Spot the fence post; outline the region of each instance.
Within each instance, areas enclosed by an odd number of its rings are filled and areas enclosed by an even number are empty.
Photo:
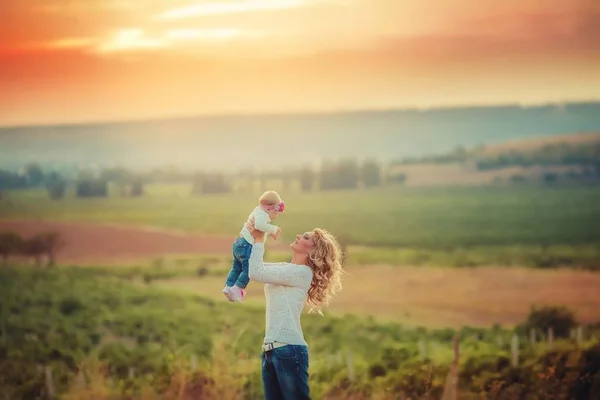
[[[503,338],[501,334],[498,334],[497,339],[497,344],[499,348],[503,348],[504,347]]]
[[[135,369],[133,367],[129,367],[128,374],[129,379],[134,379],[135,377]]]
[[[85,387],[86,385],[85,377],[82,371],[80,370],[79,369],[75,378],[75,385],[76,387],[81,389]]]
[[[514,334],[512,338],[511,345],[512,366],[514,367],[518,367],[519,363],[519,339],[517,334]]]
[[[192,371],[195,372],[197,369],[197,357],[194,353],[190,358],[190,363]]]
[[[6,344],[7,335],[6,328],[6,323],[3,317],[2,322],[2,331],[1,329],[2,344]]]
[[[583,328],[582,326],[578,326],[576,332],[576,336],[577,346],[580,347],[582,346],[583,340]]]
[[[347,361],[348,375],[350,381],[353,382],[355,378],[354,362],[353,361],[352,352],[348,350],[346,361]]]
[[[55,390],[52,373],[52,368],[49,366],[45,366],[44,369],[45,379],[45,383],[47,394],[49,399],[54,399],[55,394]]]
[[[421,361],[424,362],[427,358],[427,345],[425,341],[426,340],[420,339],[419,342],[419,350]]]
[[[554,348],[554,332],[552,327],[549,327],[547,333],[547,337],[548,343],[550,350],[553,350]]]
[[[531,346],[535,346],[536,344],[536,333],[534,328],[531,328],[530,331],[530,342]]]

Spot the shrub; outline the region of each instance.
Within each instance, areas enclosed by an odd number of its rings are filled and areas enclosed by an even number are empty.
[[[2,232],[0,235],[0,254],[5,264],[10,254],[11,255],[20,252],[23,244],[22,238],[17,234],[13,232]]]
[[[577,326],[577,322],[572,311],[563,306],[544,306],[540,308],[532,308],[526,322],[521,328],[527,331],[534,329],[538,331],[545,332],[550,328],[553,329],[555,337],[560,338],[558,337],[569,338],[571,330]]]
[[[55,263],[56,254],[64,244],[62,238],[58,232],[45,232],[37,235],[29,239],[25,240],[21,248],[22,253],[27,256],[33,257],[38,264],[41,262],[41,257],[45,255],[48,259],[48,265],[53,266]]]
[[[49,197],[53,200],[58,200],[64,198],[66,193],[67,185],[64,179],[63,179],[56,173],[52,173],[47,177],[46,182],[46,187],[48,191]]]

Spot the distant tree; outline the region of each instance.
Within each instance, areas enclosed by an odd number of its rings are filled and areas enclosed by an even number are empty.
[[[558,174],[554,172],[546,172],[542,174],[542,179],[544,183],[549,184],[555,183],[558,179]]]
[[[27,183],[25,177],[15,173],[9,172],[11,171],[0,170],[0,189],[14,189],[21,188],[25,187]]]
[[[127,196],[127,187],[133,177],[133,173],[127,169],[123,167],[116,167],[102,170],[99,178],[104,181],[114,183],[118,189],[121,196]],[[93,179],[91,176],[86,179]]]
[[[534,329],[544,333],[545,334],[549,328],[553,329],[555,337],[560,338],[568,338],[572,329],[573,329],[577,326],[577,322],[574,313],[565,307],[563,306],[544,306],[540,308],[533,307],[530,312],[526,322],[522,325],[520,330],[529,331],[529,329]]]
[[[66,193],[67,184],[58,173],[53,172],[47,176],[45,180],[49,196],[53,200],[63,199]]]
[[[96,179],[83,179],[78,181],[76,185],[76,193],[78,197],[106,197],[108,194],[108,186],[106,181],[100,178]]]
[[[25,166],[24,170],[24,174],[28,185],[32,186],[36,186],[42,183],[44,179],[44,174],[40,166],[36,163],[30,163]]]
[[[206,194],[225,193],[229,193],[232,191],[232,187],[230,183],[225,176],[225,175],[217,173],[199,173],[194,177],[192,190],[192,194]]]
[[[314,189],[315,182],[316,176],[315,172],[309,167],[305,167],[300,170],[299,174],[299,178],[302,191],[310,191]]]
[[[142,179],[140,178],[136,178],[132,180],[131,185],[131,191],[130,193],[132,197],[139,197],[143,195],[144,191],[144,183]]]
[[[27,256],[34,258],[37,264],[39,265],[43,256],[46,256],[48,260],[48,266],[54,266],[56,261],[56,254],[65,244],[61,236],[58,232],[49,232],[45,233],[41,233],[24,241],[23,245],[21,247],[22,253]]]
[[[381,169],[378,163],[373,160],[369,160],[364,163],[361,167],[360,174],[360,179],[365,186],[366,187],[373,187],[381,185]]]
[[[338,175],[339,188],[350,188],[352,189],[357,188],[360,176],[358,161],[351,159],[343,159],[338,162],[336,167],[337,177]]]
[[[3,264],[6,264],[9,256],[12,254],[16,254],[20,252],[22,248],[23,241],[21,237],[17,233],[11,232],[0,232],[0,255],[2,258]]]
[[[320,190],[347,189],[355,189],[358,184],[360,176],[360,169],[357,161],[353,159],[343,159],[335,163],[324,162],[320,172],[320,182],[319,184]]]

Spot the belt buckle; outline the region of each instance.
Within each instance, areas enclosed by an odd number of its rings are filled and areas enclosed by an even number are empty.
[[[274,348],[274,343],[270,342],[272,343],[265,343],[263,346],[263,351],[266,352],[272,351]]]

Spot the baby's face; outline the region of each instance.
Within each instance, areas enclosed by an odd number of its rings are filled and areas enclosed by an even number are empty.
[[[273,211],[269,211],[268,213],[271,220],[275,220],[277,217],[279,213],[277,212],[279,211],[271,210]]]

